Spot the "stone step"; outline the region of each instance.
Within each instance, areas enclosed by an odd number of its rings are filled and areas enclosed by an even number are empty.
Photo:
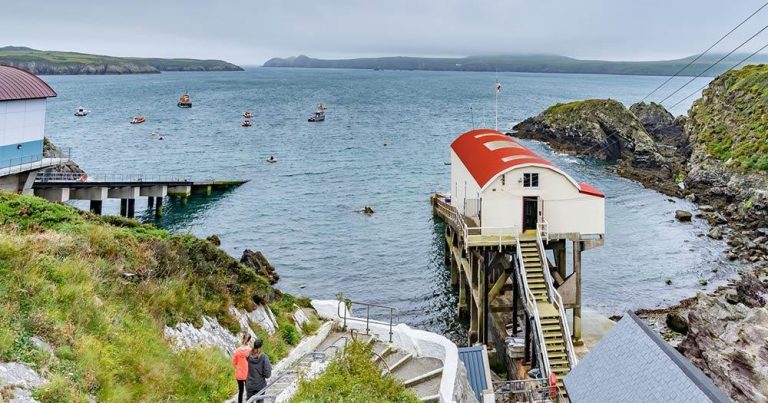
[[[434,378],[438,378],[442,374],[443,368],[442,366],[435,369],[421,374],[412,378],[405,380],[402,384],[407,388],[411,388]]]

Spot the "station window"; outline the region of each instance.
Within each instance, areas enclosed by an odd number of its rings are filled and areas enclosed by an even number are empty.
[[[526,188],[538,188],[539,186],[539,174],[537,173],[524,173],[523,176],[523,187]]]

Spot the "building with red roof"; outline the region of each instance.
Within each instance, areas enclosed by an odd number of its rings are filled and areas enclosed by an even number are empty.
[[[38,77],[21,69],[9,66],[0,66],[0,169],[39,161],[43,159],[43,143],[47,98],[57,96],[56,92],[44,81]]]
[[[510,137],[492,129],[475,129],[460,135],[451,145],[451,204],[458,212],[474,221],[484,235],[503,234],[516,235],[529,230],[546,229],[551,239],[582,239],[584,235],[602,238],[605,231],[604,194],[588,184],[580,183],[548,161]]]

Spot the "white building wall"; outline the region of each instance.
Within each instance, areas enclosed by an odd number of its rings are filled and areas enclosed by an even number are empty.
[[[44,134],[46,106],[46,99],[41,99],[22,100],[12,101],[4,101],[0,102],[0,146],[12,145],[34,141],[42,141]]]
[[[451,205],[456,208],[462,214],[464,214],[464,198],[475,199],[480,195],[480,188],[475,180],[455,152],[451,149]]]
[[[482,191],[482,227],[515,227],[521,232],[523,221],[523,196],[539,197],[539,211],[548,223],[550,233],[604,234],[605,230],[604,215],[604,198],[583,194],[563,175],[549,168],[529,166],[510,170],[503,175],[504,179],[502,185],[502,176],[497,177]],[[523,173],[539,173],[539,188],[523,188]]]

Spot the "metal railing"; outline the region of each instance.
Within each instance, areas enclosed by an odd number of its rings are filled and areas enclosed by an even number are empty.
[[[506,403],[514,403],[555,402],[567,402],[559,387],[550,385],[547,379],[539,379],[513,380],[492,382],[492,386],[497,402]]]
[[[519,240],[516,244],[518,262],[520,270],[514,271],[518,277],[518,283],[522,285],[524,290],[525,302],[531,316],[534,318],[535,336],[537,340],[535,344],[539,346],[538,350],[540,358],[539,367],[544,375],[549,376],[550,369],[545,340],[543,333],[540,317],[538,311],[535,297],[529,287],[527,281],[527,277],[522,255],[522,251]]]
[[[0,161],[0,171],[7,170],[7,174],[19,173],[35,169],[38,169],[50,166],[50,162],[45,160],[48,159],[55,158],[63,160],[62,163],[71,161],[71,149],[67,148],[68,149],[56,149],[41,153],[36,154],[24,155],[6,160]]]
[[[542,269],[544,273],[544,278],[547,285],[547,292],[550,300],[558,311],[562,328],[564,341],[571,369],[578,363],[575,354],[564,306],[561,296],[554,287],[554,283],[551,277],[547,258],[543,244],[541,233],[537,231],[537,247],[542,264]]]
[[[373,323],[388,326],[389,330],[389,342],[392,343],[393,330],[395,318],[399,324],[399,309],[393,307],[382,305],[360,302],[354,301],[347,299],[340,299],[337,308],[337,316],[343,320],[343,328],[346,329],[347,321],[349,320],[362,321],[362,318],[348,317],[347,314],[353,305],[360,305],[366,307],[366,315],[365,319],[366,327],[366,335],[370,335],[370,324]],[[389,311],[389,322],[374,320],[371,319],[371,308],[375,308],[384,309]],[[345,307],[344,312],[342,317],[341,308],[343,303]]]
[[[537,224],[537,232],[541,234],[543,239],[549,242],[549,226],[548,222],[544,219],[542,218]]]
[[[156,175],[134,174],[88,174],[68,172],[42,172],[37,175],[36,182],[70,182],[74,181],[91,182],[155,182],[180,183],[180,184],[193,182],[193,180],[182,175]]]

